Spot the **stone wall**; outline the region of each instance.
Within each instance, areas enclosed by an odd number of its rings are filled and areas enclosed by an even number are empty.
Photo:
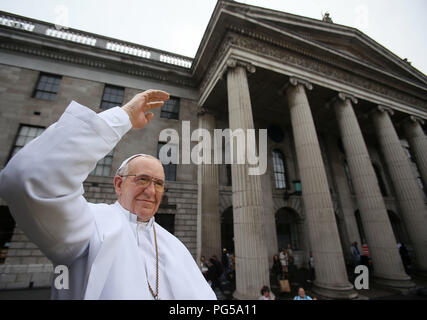
[[[56,99],[52,101],[32,98],[33,91],[37,83],[40,71],[9,65],[0,64],[0,91],[2,98],[0,113],[0,126],[2,130],[0,137],[0,169],[6,164],[15,141],[20,124],[32,125],[46,127],[57,121],[70,102],[74,100],[98,113],[102,111],[100,107],[105,84],[111,83],[125,87],[124,103],[128,101],[137,93],[150,88],[158,88],[159,84],[146,79],[141,87],[135,88],[126,87],[130,79],[125,79],[123,83],[117,83],[117,77],[107,71],[103,71],[100,81],[89,80],[84,77],[90,75],[90,70],[84,72],[78,68],[80,78],[63,74]],[[113,160],[110,176],[104,177],[90,175],[84,184],[86,200],[93,203],[113,203],[116,199],[113,184],[113,174],[124,159],[135,153],[145,153],[157,156],[157,151],[160,131],[167,128],[174,129],[181,135],[181,120],[190,121],[191,131],[197,128],[197,103],[191,99],[179,97],[181,92],[186,92],[185,89],[168,84],[170,95],[180,98],[180,107],[179,120],[160,118],[160,109],[153,110],[155,117],[148,127],[143,130],[131,130],[114,148]],[[4,264],[0,264],[0,289],[7,289],[49,286],[53,275],[51,263],[20,229],[16,226]],[[177,166],[176,181],[168,183],[168,190],[165,194],[168,202],[160,207],[158,214],[173,214],[175,218],[175,235],[185,244],[192,254],[196,255],[197,188],[196,167],[192,164]],[[43,60],[44,72],[61,75],[61,71],[52,63]],[[22,58],[22,63],[35,59],[32,57]],[[1,198],[0,205],[7,205]]]
[[[35,287],[46,287],[50,286],[53,273],[53,268],[51,263],[41,252],[36,245],[32,243],[20,229],[16,226],[10,245],[5,263],[0,266],[0,289],[11,289]]]
[[[35,287],[49,287],[51,283],[53,274],[53,267],[51,262],[43,254],[34,243],[32,243],[22,231],[16,226],[10,245],[5,263],[0,265],[0,290],[5,289],[11,289]],[[167,198],[167,205],[162,205],[157,214],[174,214],[175,218],[175,230],[174,235],[183,242],[195,259],[196,251],[196,232],[197,210],[197,184],[175,182],[169,184],[166,194]],[[116,199],[112,183],[103,183],[95,182],[96,186],[93,185],[94,182],[85,182],[85,196],[88,201],[94,203],[113,203]]]

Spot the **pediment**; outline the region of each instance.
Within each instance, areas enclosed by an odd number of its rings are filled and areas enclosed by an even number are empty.
[[[381,45],[358,30],[353,28],[323,21],[290,14],[283,12],[242,4],[236,2],[224,1],[224,9],[238,15],[245,19],[250,19],[254,25],[257,23],[267,28],[274,28],[303,41],[305,45],[309,45],[329,51],[332,56],[336,55],[342,58],[346,58],[354,62],[380,70],[419,84],[423,86],[427,85],[427,77],[422,73]],[[261,29],[257,26],[257,30]]]

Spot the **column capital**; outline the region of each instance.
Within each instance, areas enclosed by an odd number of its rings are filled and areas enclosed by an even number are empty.
[[[197,111],[197,116],[200,117],[206,114],[207,114],[211,115],[215,117],[216,116],[216,112],[210,108],[202,106],[198,106]]]
[[[341,100],[342,101],[344,101],[348,99],[354,104],[358,104],[358,99],[352,95],[344,92],[339,92],[337,96],[337,98]]]
[[[250,62],[248,62],[233,58],[229,58],[226,62],[227,69],[228,68],[233,68],[239,66],[246,68],[246,70],[250,73],[255,73],[256,69],[254,65]]]
[[[394,115],[394,110],[389,107],[382,105],[377,105],[377,107],[372,111],[376,112],[374,111],[382,113],[386,112],[389,113],[390,116]]]
[[[424,119],[418,117],[413,115],[409,115],[401,122],[404,124],[408,122],[413,123],[418,123],[420,125],[424,125],[425,122]]]
[[[361,115],[364,119],[372,118],[375,114],[387,112],[388,113],[390,117],[394,115],[394,110],[389,107],[382,105],[378,105],[372,109]]]
[[[344,92],[337,92],[339,93],[330,100],[330,101],[325,104],[326,109],[328,109],[332,106],[338,101],[346,101],[347,99],[351,101],[354,104],[358,104],[358,99],[352,95]]]
[[[308,90],[313,90],[313,86],[309,81],[299,78],[292,76],[289,79],[288,83],[286,83],[286,89],[289,85],[296,86],[299,84],[303,85]]]
[[[243,61],[239,59],[233,58],[228,58],[225,63],[221,72],[221,74],[220,79],[224,79],[224,76],[229,69],[232,69],[239,66],[245,68],[248,73],[254,73],[256,72],[256,68],[251,62]]]
[[[284,95],[283,94],[286,90],[288,88],[291,86],[296,86],[299,84],[303,85],[306,89],[310,91],[313,90],[313,86],[309,81],[299,78],[292,76],[290,76],[288,81],[286,82],[282,88],[278,90],[278,94],[280,95]]]

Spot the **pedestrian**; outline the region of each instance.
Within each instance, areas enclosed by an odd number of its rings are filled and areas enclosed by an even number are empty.
[[[283,276],[285,276],[288,272],[288,257],[287,250],[284,248],[283,248],[279,255],[279,258],[282,266]]]
[[[283,277],[283,272],[281,263],[279,257],[280,256],[276,254],[275,256],[274,254],[273,260],[272,273],[274,274],[278,284],[280,287],[280,281]]]
[[[400,255],[405,269],[405,272],[408,272],[409,267],[411,263],[410,257],[408,251],[406,247],[403,243],[400,243],[399,250]]]
[[[368,246],[366,242],[363,242],[362,247],[361,263],[369,268],[370,268],[370,255]]]
[[[290,244],[288,244],[287,251],[289,266],[293,266],[294,264],[294,256],[293,251]]]
[[[294,297],[293,301],[294,300],[313,300],[310,296],[306,295],[305,292],[304,288],[300,287],[298,290],[298,295]]]
[[[226,248],[223,248],[221,263],[222,263],[223,271],[221,278],[223,283],[228,283],[229,281],[229,274],[231,271],[231,267],[230,258]]]
[[[358,248],[358,244],[355,240],[350,247],[350,252],[353,264],[353,268],[356,268],[360,263],[361,258],[360,257],[360,252]]]
[[[208,267],[208,265],[206,259],[204,255],[202,255],[200,259],[200,268],[204,277],[206,278],[204,279],[207,279]]]
[[[307,282],[312,283],[315,279],[315,271],[314,262],[314,258],[312,254],[312,251],[310,251],[309,254],[309,262],[308,260],[309,268],[309,280],[307,280]]]
[[[209,260],[208,271],[208,275],[207,273],[208,278],[208,282],[212,283],[211,284],[212,289],[216,289],[217,287],[223,293],[223,289],[221,284],[220,277],[222,273],[222,269],[221,264],[218,260],[216,256],[212,256]]]
[[[275,297],[273,293],[271,292],[269,287],[267,286],[263,286],[261,290],[261,296],[257,299],[260,300],[275,300]]]

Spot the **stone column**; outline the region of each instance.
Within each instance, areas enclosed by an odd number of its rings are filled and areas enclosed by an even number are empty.
[[[302,188],[302,196],[306,215],[306,219],[315,265],[316,279],[314,283],[313,291],[320,296],[331,298],[351,299],[356,298],[357,294],[348,280],[343,254],[340,244],[340,240],[331,197],[317,134],[308,100],[305,91],[304,84],[308,89],[312,89],[311,84],[292,77],[286,90],[291,119]]]
[[[207,260],[213,255],[221,256],[221,219],[219,209],[219,195],[218,172],[218,165],[214,165],[214,143],[213,138],[210,138],[210,144],[204,145],[211,151],[211,164],[198,164],[198,200],[197,223],[197,262],[203,254]],[[215,116],[202,108],[199,113],[199,128],[206,129],[212,137],[214,136],[215,122]]]
[[[417,118],[411,115],[404,123],[404,129],[406,137],[411,149],[412,154],[414,157],[417,164],[418,169],[421,175],[425,188],[427,188],[427,139],[421,126],[425,122],[421,119]]]
[[[264,220],[263,224],[264,228],[264,232],[266,236],[266,243],[267,251],[269,266],[271,268],[273,264],[273,256],[278,253],[279,249],[278,248],[277,234],[275,217],[274,204],[272,190],[272,177],[270,169],[273,169],[268,167],[266,173],[261,176],[261,182],[264,207]]]
[[[352,102],[357,103],[355,98],[340,93],[333,103],[349,168],[355,191],[363,226],[365,231],[371,257],[373,262],[374,272],[374,276],[378,283],[388,286],[403,288],[413,287],[410,277],[406,274],[399,254],[396,242],[388,216],[385,205],[365,142],[355,114],[352,106]]]
[[[269,269],[263,224],[264,216],[263,199],[260,176],[248,174],[249,165],[246,158],[243,164],[237,164],[234,158],[232,165],[232,176],[233,208],[235,251],[236,275],[236,290],[233,295],[237,299],[256,299],[259,295],[259,290],[265,285],[269,286]],[[254,72],[254,66],[244,64],[231,59],[227,63],[227,86],[230,130],[234,131],[241,128],[246,133],[246,129],[254,129],[254,124],[248,83],[246,71]],[[231,151],[236,154],[236,143]]]
[[[344,166],[343,161],[337,146],[337,139],[333,136],[327,136],[327,147],[331,160],[330,162],[339,202],[343,215],[345,228],[347,233],[346,243],[343,244],[344,250],[348,250],[344,254],[345,256],[349,256],[350,245],[356,240],[359,245],[359,249],[361,249],[361,241],[357,225],[355,214],[356,209],[354,206]]]
[[[404,151],[390,117],[394,112],[390,109],[382,106],[378,106],[377,111],[373,112],[372,116],[380,147],[386,162],[396,194],[402,217],[406,227],[409,232],[409,236],[416,255],[416,266],[418,271],[427,274],[427,212],[424,200],[424,196],[412,172],[409,158]]]

